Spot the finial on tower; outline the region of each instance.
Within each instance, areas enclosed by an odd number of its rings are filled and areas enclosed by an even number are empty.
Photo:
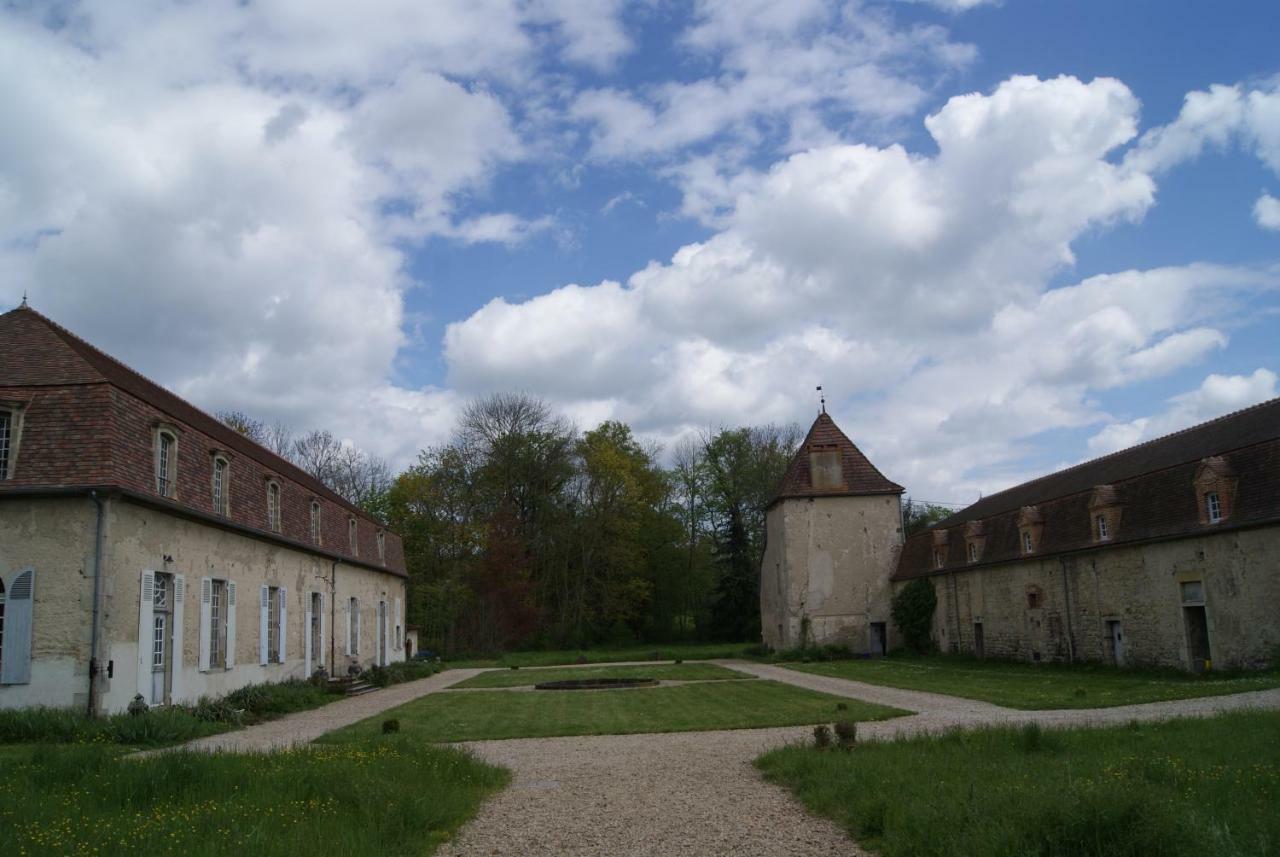
[[[820,395],[820,405],[821,413],[824,414],[826,413],[825,406],[825,397],[822,385],[817,385],[816,390]]]
[[[19,308],[28,308],[28,300],[27,291],[24,289],[22,300]]]

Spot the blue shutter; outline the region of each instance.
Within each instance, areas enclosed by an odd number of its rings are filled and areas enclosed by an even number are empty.
[[[3,651],[0,655],[0,684],[27,684],[30,680],[31,643],[33,611],[34,569],[29,568],[19,572],[13,577],[7,588],[4,621]]]

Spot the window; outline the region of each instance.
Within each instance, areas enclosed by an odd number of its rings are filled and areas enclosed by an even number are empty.
[[[321,544],[321,506],[318,500],[312,500],[310,507],[310,531],[312,541],[316,544]]]
[[[352,556],[359,557],[358,542],[358,527],[357,520],[354,516],[349,518],[348,528],[349,538],[349,548]]]
[[[1220,498],[1218,493],[1214,491],[1205,494],[1205,505],[1208,522],[1212,524],[1218,523],[1222,521],[1221,506]]]
[[[943,568],[945,559],[943,552],[940,550],[935,549],[934,554],[934,568]]]
[[[173,498],[176,494],[177,438],[173,432],[167,429],[161,429],[157,432],[156,441],[155,472],[156,476],[156,490],[161,496]]]
[[[10,479],[13,474],[16,453],[20,412],[6,407],[3,403],[0,403],[0,480]]]
[[[1204,602],[1203,581],[1188,581],[1180,584],[1180,590],[1183,603],[1199,604]]]
[[[283,618],[283,589],[275,586],[264,586],[262,595],[264,616],[263,621],[265,629],[265,650],[261,659],[263,663],[283,663],[283,653],[280,645],[284,637]]]
[[[5,600],[5,590],[3,580],[0,578],[0,663],[3,663],[4,622]]]
[[[385,564],[386,560],[385,551],[385,532],[380,529],[377,533],[377,548],[379,561]]]
[[[200,629],[199,668],[203,671],[229,669],[235,666],[236,612],[236,584],[230,580],[206,577],[201,580]]]
[[[1033,554],[1033,541],[1031,532],[1028,530],[1022,532],[1022,546],[1024,554]]]
[[[6,584],[0,580],[0,685],[30,684],[32,612],[35,570],[27,567],[11,576]]]
[[[229,514],[228,482],[229,478],[229,463],[226,458],[215,454],[212,464],[212,502],[214,513],[225,516]]]
[[[1096,517],[1097,537],[1099,541],[1109,540],[1109,530],[1107,518],[1105,514],[1099,514]]]
[[[978,552],[977,545],[971,541],[967,547],[968,561],[971,563],[976,562],[978,558]]]
[[[281,493],[279,483],[270,480],[267,484],[267,513],[269,529],[274,532],[281,532]]]
[[[1027,606],[1028,609],[1039,609],[1042,605],[1042,595],[1038,588],[1031,588],[1026,592]]]

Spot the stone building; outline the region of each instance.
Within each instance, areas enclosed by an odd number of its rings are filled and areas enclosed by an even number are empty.
[[[1089,660],[1121,665],[1171,666],[1191,670],[1259,667],[1274,662],[1280,652],[1280,398],[990,495],[900,544],[899,521],[873,511],[896,486],[853,478],[849,465],[866,461],[823,414],[793,462],[770,514],[761,596],[765,641],[776,648],[797,645],[806,623],[815,642],[843,641],[860,651],[879,651],[875,635],[864,644],[863,627],[885,621],[890,594],[918,577],[931,579],[938,597],[932,635],[942,650],[1033,661]],[[829,437],[842,449],[843,473],[820,457]]]
[[[0,630],[0,708],[45,705],[109,712],[124,709],[137,693],[150,703],[188,702],[250,684],[310,676],[318,667],[342,675],[352,666],[403,660],[404,558],[400,539],[311,476],[113,359],[26,306],[0,316]]]
[[[1280,398],[1040,478],[984,498],[907,541],[893,578],[896,587],[918,576],[933,579],[938,598],[933,639],[945,650],[1036,661],[1090,660],[1122,665],[1172,666],[1186,669],[1262,667],[1276,658],[1280,647]]]
[[[904,489],[881,474],[824,411],[817,418],[785,473],[780,490],[768,508],[760,591],[764,643],[777,650],[808,644],[841,644],[859,651],[883,653],[891,645],[890,580],[902,541],[900,497]]]

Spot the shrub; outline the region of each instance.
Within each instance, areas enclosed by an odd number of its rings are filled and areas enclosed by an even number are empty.
[[[908,647],[918,653],[927,652],[931,647],[931,639],[930,635],[933,617],[937,606],[937,597],[931,580],[927,578],[916,578],[909,583],[893,597],[891,609],[892,620],[901,633]]]
[[[847,711],[848,707],[847,703],[839,702],[836,706],[837,711]]]
[[[1022,746],[1025,751],[1029,753],[1040,751],[1043,747],[1044,741],[1044,735],[1042,727],[1037,723],[1032,722],[1023,726],[1020,733]]]
[[[825,749],[830,747],[832,742],[832,734],[830,729],[827,725],[823,724],[814,727],[813,734],[815,747],[818,749]]]
[[[743,651],[743,655],[750,657],[767,657],[773,653],[773,649],[762,643],[759,643],[748,646]]]
[[[855,746],[857,739],[857,729],[856,722],[842,720],[836,722],[834,726],[834,730],[837,742],[839,747],[844,750],[850,750]]]
[[[383,721],[381,728],[383,734],[387,734],[398,733],[400,730],[400,723],[398,719],[391,718]]]
[[[378,687],[382,687],[428,677],[436,673],[439,668],[436,663],[424,661],[404,661],[390,664],[386,666],[376,666],[367,671],[367,677],[370,683]]]

